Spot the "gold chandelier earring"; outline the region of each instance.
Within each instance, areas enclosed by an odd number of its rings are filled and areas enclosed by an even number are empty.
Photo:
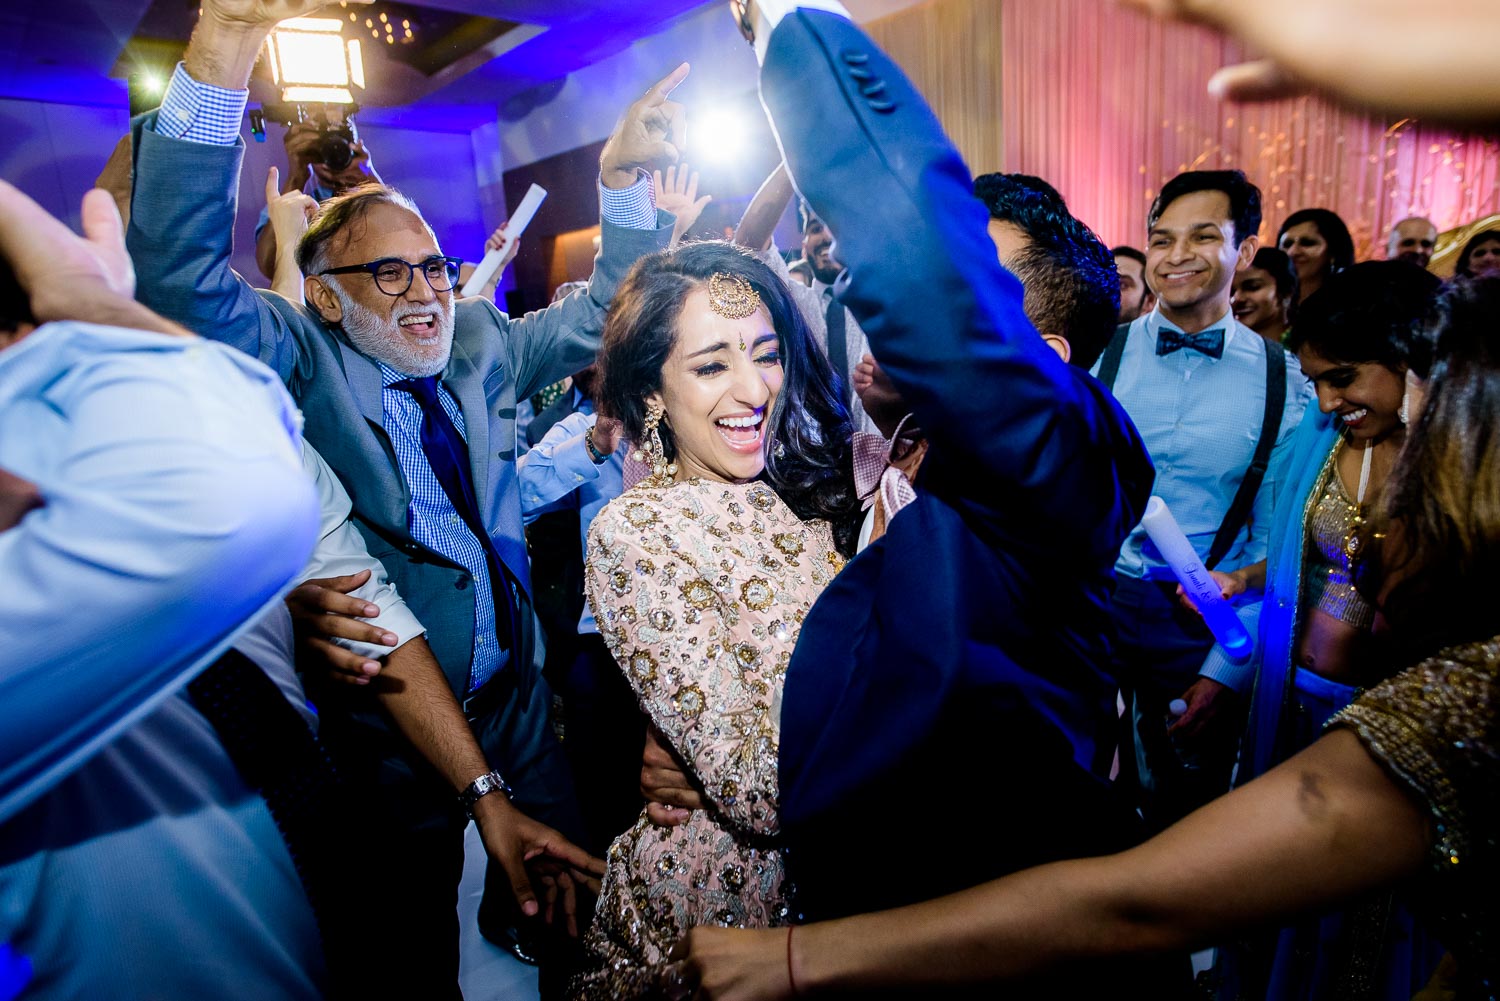
[[[649,478],[651,485],[664,487],[671,484],[677,472],[677,463],[667,461],[663,444],[659,432],[659,426],[664,416],[664,409],[660,404],[650,403],[647,407],[646,417],[643,428],[643,441],[632,457],[635,461],[644,463],[652,470]]]

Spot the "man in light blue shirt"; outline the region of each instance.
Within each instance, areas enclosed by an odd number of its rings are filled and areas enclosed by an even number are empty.
[[[76,240],[25,197],[0,181],[0,579],[8,586],[0,614],[0,936],[29,997],[67,1000],[238,996],[312,999],[324,996],[325,971],[318,926],[266,800],[246,785],[215,729],[183,687],[233,644],[257,648],[246,627],[286,618],[280,598],[306,560],[317,532],[317,502],[295,452],[300,419],[273,372],[238,353],[199,339],[134,303],[119,222],[109,195],[91,191],[82,213],[90,240]],[[22,299],[7,293],[8,260],[14,261]],[[272,679],[295,690],[294,677]]]
[[[1166,502],[1200,557],[1229,573],[1264,559],[1273,506],[1294,432],[1307,399],[1306,382],[1285,353],[1233,319],[1230,304],[1232,278],[1253,260],[1261,218],[1259,191],[1239,171],[1199,171],[1179,175],[1164,186],[1148,218],[1147,280],[1157,297],[1156,309],[1122,328],[1094,370],[1114,392],[1140,432],[1156,468],[1155,494]],[[1151,826],[1161,828],[1227,789],[1253,674],[1252,664],[1232,661],[1198,618],[1177,601],[1175,578],[1140,526],[1125,541],[1116,567],[1117,587],[1112,609],[1118,631],[1116,662],[1128,703],[1129,736],[1122,750],[1122,772],[1139,776],[1142,810]],[[1255,635],[1258,604],[1239,610],[1251,635]],[[1170,702],[1181,698],[1188,707],[1174,722],[1168,718]],[[1265,462],[1263,476],[1246,475],[1259,459]]]

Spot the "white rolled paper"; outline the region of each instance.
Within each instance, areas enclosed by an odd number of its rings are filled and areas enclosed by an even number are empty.
[[[1231,605],[1223,599],[1222,590],[1206,569],[1165,503],[1160,497],[1152,496],[1149,500],[1141,524],[1201,614],[1205,623],[1228,655],[1237,662],[1247,661],[1253,652],[1255,643]]]
[[[546,190],[533,183],[515,211],[507,222],[502,244],[499,248],[488,250],[468,281],[461,289],[461,296],[477,295],[488,283],[498,270],[511,247],[522,235],[547,195]]]

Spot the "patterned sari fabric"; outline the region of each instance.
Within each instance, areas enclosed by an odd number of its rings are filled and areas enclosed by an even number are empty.
[[[1487,642],[1452,648],[1368,691],[1329,724],[1352,728],[1368,750],[1432,817],[1433,841],[1428,869],[1414,889],[1413,905],[1432,916],[1444,941],[1456,958],[1462,998],[1500,997],[1500,637]]]
[[[652,721],[696,780],[710,806],[676,828],[656,828],[644,815],[612,844],[595,918],[585,940],[588,967],[570,984],[570,995],[580,999],[641,997],[653,995],[667,951],[686,930],[698,924],[760,928],[786,923],[782,859],[773,842],[778,831],[777,770],[780,694],[790,654],[810,605],[843,565],[826,522],[802,523],[764,483],[730,484],[695,480],[664,487],[641,484],[608,505],[590,527],[585,587],[602,636]]]

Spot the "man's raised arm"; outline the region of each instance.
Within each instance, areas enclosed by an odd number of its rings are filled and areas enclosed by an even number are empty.
[[[229,265],[243,147],[238,134],[248,95],[248,77],[267,35],[277,22],[320,6],[307,0],[205,0],[182,64],[177,67],[159,109],[133,122],[134,194],[127,243],[139,275],[139,298],[145,305],[209,337],[226,342],[267,363],[286,380],[298,357],[289,326],[282,316],[232,270]]]
[[[968,171],[924,100],[897,66],[828,0],[759,0],[748,7],[758,20],[753,41],[763,57],[761,92],[796,187],[835,234],[848,274],[838,296],[855,314],[875,353],[937,447],[972,460],[965,468],[969,494],[987,497],[1054,531],[1042,534],[1053,547],[1079,547],[1092,555],[1119,544],[1112,512],[1143,504],[1150,468],[1132,427],[1101,389],[1070,369],[1042,342],[1023,312],[1021,284],[1001,267]],[[891,237],[899,236],[907,252],[894,258],[888,250]]]
[[[519,400],[589,365],[597,352],[604,323],[604,315],[625,275],[641,256],[668,249],[676,217],[655,207],[651,171],[677,162],[686,129],[686,111],[669,97],[688,76],[689,66],[683,62],[628,107],[607,142],[601,156],[599,183],[601,231],[600,247],[587,288],[536,312],[512,320],[507,336]]]

